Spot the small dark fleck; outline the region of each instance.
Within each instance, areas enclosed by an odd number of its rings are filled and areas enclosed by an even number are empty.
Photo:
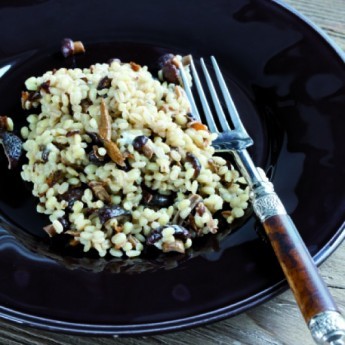
[[[102,78],[99,82],[97,88],[97,90],[101,90],[104,89],[109,88],[111,87],[111,83],[112,79],[111,79],[106,76],[107,77]]]
[[[90,105],[91,107],[92,103],[90,99],[86,98],[80,101],[82,102],[80,104],[82,108],[82,112],[85,113],[86,113]]]
[[[58,170],[53,172],[47,177],[46,182],[50,188],[51,187],[54,186],[60,180],[64,177],[64,173],[60,170]]]
[[[66,134],[66,137],[70,137],[80,133],[80,130],[70,130],[72,131],[68,131]]]
[[[47,162],[49,158],[50,149],[49,151],[49,149],[45,147],[42,152],[41,157],[43,162]]]
[[[93,144],[98,145],[103,145],[103,142],[101,138],[97,132],[87,132],[86,134],[90,136],[91,139]]]
[[[36,91],[30,91],[28,97],[28,101],[29,101],[33,102],[38,100],[42,97],[41,96],[40,92]]]
[[[44,90],[46,93],[50,93],[50,80],[47,81],[42,83],[40,87],[40,89]]]

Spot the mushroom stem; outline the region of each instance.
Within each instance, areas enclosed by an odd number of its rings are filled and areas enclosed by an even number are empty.
[[[76,41],[72,42],[74,43],[74,49],[73,53],[76,54],[84,53],[85,52],[85,48],[82,42],[80,41]]]

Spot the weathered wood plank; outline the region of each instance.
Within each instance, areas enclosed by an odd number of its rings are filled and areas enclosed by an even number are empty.
[[[0,323],[0,344],[17,345],[55,345],[59,344],[82,345],[99,345],[122,344],[127,345],[162,344],[177,345],[181,344],[192,345],[196,344],[211,345],[215,344],[224,345],[295,345],[299,344],[308,345],[313,344],[303,320],[293,299],[292,294],[288,291],[261,306],[257,307],[250,311],[234,318],[190,330],[163,335],[137,338],[126,338],[122,339],[85,337],[58,334],[29,328],[2,321]],[[287,0],[285,1],[307,16],[315,23],[324,29],[341,47],[345,50],[345,0]],[[321,267],[322,275],[343,312],[345,312],[345,269],[344,265],[345,259],[345,242]]]

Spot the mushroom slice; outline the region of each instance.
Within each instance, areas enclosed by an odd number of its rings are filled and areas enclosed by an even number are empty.
[[[50,224],[48,225],[43,227],[43,230],[50,236],[48,237],[52,237],[56,235],[57,233],[54,226],[52,225],[54,224]]]
[[[12,169],[16,167],[22,154],[22,140],[17,136],[11,132],[10,132],[4,131],[6,132],[0,132],[0,141],[4,149],[4,151],[8,160],[8,169]]]
[[[191,237],[191,235],[189,231],[185,228],[179,225],[173,224],[169,224],[167,225],[161,226],[151,232],[150,236],[147,238],[146,242],[148,245],[152,245],[159,241],[163,237],[162,232],[164,229],[169,228],[173,228],[174,232],[173,236],[177,239],[184,241]]]
[[[98,151],[99,147],[97,145],[93,145],[92,149],[93,150],[89,152],[88,157],[89,161],[94,164],[97,165],[101,165],[105,163],[105,156],[101,156]]]
[[[9,131],[13,130],[11,128],[12,126],[10,124],[10,119],[5,115],[1,116],[0,117],[0,131]]]
[[[188,127],[190,127],[197,131],[201,130],[208,131],[208,127],[202,123],[198,121],[193,121],[188,124]]]
[[[119,221],[125,222],[131,219],[131,212],[127,211],[119,206],[115,205],[111,205],[113,206],[106,206],[98,210],[98,215],[101,223],[104,224],[109,220],[115,218]]]
[[[110,196],[104,187],[104,183],[96,181],[92,181],[88,184],[94,194],[98,199],[107,203],[110,203],[111,200]]]
[[[173,204],[174,198],[175,198],[175,194],[166,195],[158,193],[159,192],[150,189],[145,186],[142,191],[142,195],[143,195],[142,199],[142,203],[145,205],[155,207],[168,207]]]
[[[104,141],[104,146],[106,149],[108,154],[112,161],[119,165],[119,166],[124,167],[126,166],[125,162],[125,158],[120,150],[117,145],[117,144],[112,141],[108,140],[110,141]]]
[[[111,118],[108,111],[107,107],[103,98],[102,97],[100,109],[101,109],[100,123],[99,128],[99,134],[102,139],[106,141],[110,141],[111,139]]]
[[[85,48],[82,42],[80,41],[73,41],[73,40],[69,38],[66,38],[62,40],[61,45],[61,51],[64,57],[66,58],[73,55],[83,53],[85,52]]]
[[[112,87],[111,86],[112,79],[110,79],[110,78],[106,76],[102,78],[99,82],[97,88],[97,90],[102,90],[108,88]]]
[[[149,142],[149,138],[147,136],[141,135],[139,136],[137,136],[133,141],[133,148],[137,151],[144,154],[147,158],[151,159],[153,155],[154,151]]]
[[[67,211],[72,211],[73,206],[76,201],[81,200],[82,197],[84,193],[85,188],[81,187],[74,187],[76,188],[71,188],[61,195],[58,195],[57,198],[60,203],[63,200],[65,200],[68,204],[66,208]]]
[[[186,161],[190,163],[192,166],[194,170],[193,179],[194,177],[194,179],[198,177],[202,168],[202,167],[198,158],[193,154],[189,152],[186,155]]]
[[[190,205],[191,213],[199,203],[203,201],[203,199],[200,195],[196,194],[192,194],[189,198],[190,202]],[[175,215],[172,222],[175,224],[181,225],[184,221],[184,219],[180,217],[180,215],[181,211],[178,211]]]
[[[99,135],[102,140],[104,145],[111,160],[120,166],[125,168],[125,159],[116,143],[111,140],[111,118],[104,100],[103,98],[101,101],[101,113],[99,131]]]
[[[171,252],[178,252],[183,254],[185,253],[185,249],[183,241],[178,239],[173,242],[168,242],[170,243],[164,242],[162,245],[162,250],[164,253]]]

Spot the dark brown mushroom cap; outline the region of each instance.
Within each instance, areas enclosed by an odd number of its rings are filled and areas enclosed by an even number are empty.
[[[139,152],[144,154],[147,158],[151,159],[153,155],[154,152],[150,144],[149,143],[149,139],[147,136],[141,135],[139,136],[138,136],[134,139],[132,144],[134,149]]]
[[[147,239],[146,242],[148,245],[152,245],[162,239],[162,231],[167,228],[173,228],[175,231],[173,235],[176,239],[182,240],[184,241],[191,237],[190,233],[187,229],[180,225],[174,224],[171,224],[167,225],[161,226],[156,229],[153,230],[150,235]]]
[[[3,131],[5,132],[0,132],[0,140],[7,158],[8,160],[8,168],[11,169],[15,168],[18,164],[20,158],[22,154],[22,140],[16,135],[11,132]]]
[[[74,51],[74,43],[72,39],[68,38],[64,38],[61,42],[61,51],[64,57],[66,58],[73,55]]]
[[[161,194],[158,192],[147,188],[143,188],[142,193],[143,197],[142,198],[142,203],[147,206],[156,207],[168,207],[173,204],[174,200],[176,196],[175,194],[165,195]]]
[[[63,194],[58,196],[57,198],[59,202],[60,201],[64,200],[69,203],[66,209],[69,211],[72,211],[73,206],[76,201],[81,199],[84,193],[85,189],[86,188],[81,187],[77,187],[75,188],[71,188]]]
[[[101,223],[104,224],[109,220],[115,218],[120,221],[124,221],[132,219],[131,218],[131,212],[127,211],[119,206],[115,205],[111,205],[113,206],[105,206],[102,208],[98,210],[98,215]]]
[[[166,53],[168,54],[165,54],[159,57],[157,63],[159,68],[162,69],[166,63],[167,63],[173,59],[174,57],[174,55],[170,53]]]

